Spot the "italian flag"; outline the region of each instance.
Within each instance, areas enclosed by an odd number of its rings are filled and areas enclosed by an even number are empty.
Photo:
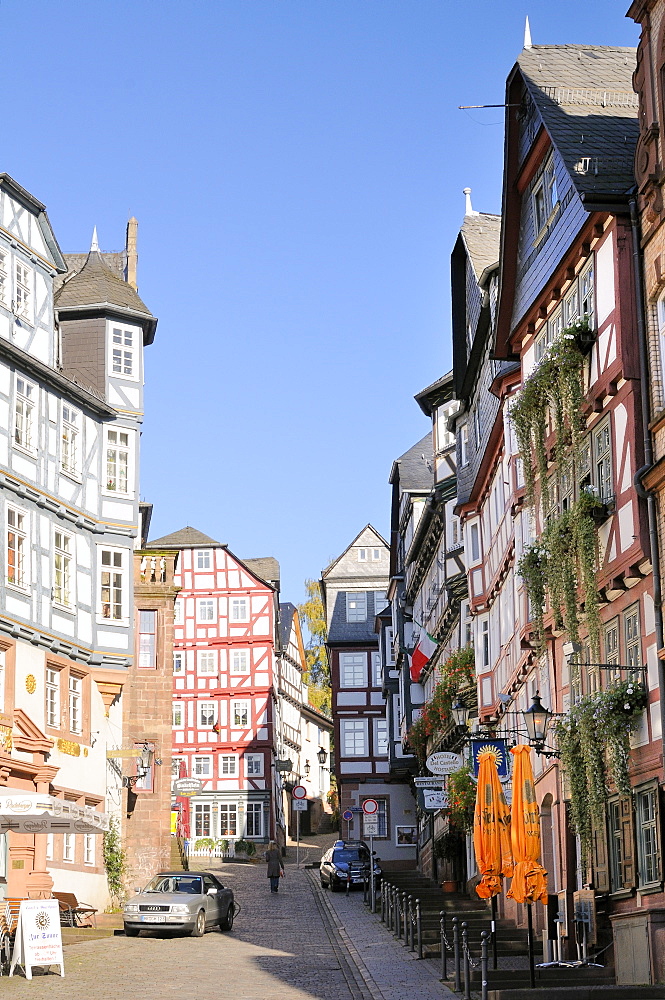
[[[412,681],[418,682],[423,669],[432,657],[437,648],[438,644],[436,640],[428,633],[423,629],[421,629],[420,636],[418,641],[411,656],[410,673]]]

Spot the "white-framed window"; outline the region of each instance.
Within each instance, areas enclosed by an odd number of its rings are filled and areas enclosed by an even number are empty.
[[[129,494],[131,483],[130,478],[131,458],[130,432],[118,429],[106,429],[106,489],[113,492],[124,495]]]
[[[346,617],[347,623],[354,623],[365,622],[367,619],[367,592],[346,592]]]
[[[372,652],[371,656],[372,664],[372,682],[374,687],[382,687],[383,681],[383,672],[381,654],[377,652]]]
[[[184,601],[181,597],[175,600],[174,609],[174,625],[184,625]]]
[[[173,674],[180,674],[184,673],[185,669],[185,660],[183,651],[174,651],[173,656]]]
[[[246,830],[245,835],[248,837],[255,837],[259,838],[263,836],[263,807],[261,802],[248,802],[246,806]]]
[[[609,421],[606,421],[602,426],[592,432],[595,472],[595,486],[601,500],[608,501],[614,494],[613,486],[611,438]]]
[[[215,619],[215,609],[216,601],[213,599],[202,599],[200,598],[196,600],[196,617],[198,623],[202,623],[213,622]]]
[[[62,405],[61,456],[61,470],[73,476],[79,476],[79,437],[80,415],[78,411],[69,405]]]
[[[195,777],[212,777],[212,756],[195,756],[193,759],[193,771]]]
[[[10,257],[8,252],[4,248],[0,248],[0,304],[7,306],[9,303],[9,297],[10,293],[9,288],[10,281],[9,276]]]
[[[65,833],[63,836],[63,861],[70,862],[74,862],[75,858],[75,835],[71,833]]]
[[[31,320],[32,310],[32,296],[33,270],[20,260],[15,260],[15,284],[14,297],[16,312],[20,317],[29,321]]]
[[[84,863],[88,865],[95,865],[95,834],[84,834]]]
[[[184,728],[184,702],[172,702],[172,727],[175,729],[180,729]]]
[[[82,734],[82,691],[83,679],[82,677],[70,672],[69,677],[69,721],[70,731],[74,734]]]
[[[374,721],[374,752],[375,756],[383,756],[388,755],[389,750],[388,743],[388,723],[386,719],[375,718]]]
[[[217,671],[217,654],[216,650],[197,650],[197,671],[199,675],[216,675]]]
[[[367,561],[367,548],[358,548],[358,561],[363,562]]]
[[[388,602],[385,591],[374,591],[374,612],[375,616],[384,610],[388,606]]]
[[[47,667],[46,672],[46,725],[52,728],[60,728],[60,671],[51,667]]]
[[[139,610],[138,619],[138,669],[156,669],[157,663],[156,649],[157,633],[157,610]]]
[[[639,604],[635,604],[625,611],[623,615],[626,665],[636,670],[642,668],[641,655],[640,626],[639,611]]]
[[[232,726],[235,728],[246,728],[249,726],[250,714],[250,705],[248,701],[233,701],[231,714]]]
[[[197,550],[195,553],[196,570],[207,570],[212,568],[212,550]]]
[[[365,688],[367,685],[367,654],[363,652],[361,653],[339,653],[340,680],[340,688]]]
[[[249,621],[249,601],[247,597],[233,597],[230,601],[230,621],[238,623],[239,622],[245,623]]]
[[[219,834],[223,837],[235,837],[237,834],[237,807],[235,803],[220,803],[219,808],[219,821],[220,825]]]
[[[466,466],[469,462],[468,435],[468,427],[466,423],[460,426],[459,433],[459,456],[460,466],[462,467]]]
[[[219,773],[220,777],[236,777],[238,772],[237,765],[237,756],[233,755],[220,755],[219,760]]]
[[[124,561],[122,551],[113,549],[101,549],[100,556],[100,582],[101,614],[102,618],[117,621],[125,619],[124,574]]]
[[[138,344],[138,335],[137,331],[119,327],[113,327],[111,335],[111,374],[115,377],[134,380],[138,379],[138,367],[136,351]]]
[[[391,626],[385,629],[385,660],[387,665],[391,666],[395,664],[394,649],[394,630]]]
[[[638,856],[638,874],[640,887],[657,884],[661,879],[661,867],[659,843],[659,824],[658,785],[635,791],[635,808]]]
[[[532,196],[535,235],[538,236],[547,223],[559,200],[553,155],[550,154],[543,170],[533,189]]]
[[[248,754],[247,752],[244,756],[246,776],[263,776],[263,769],[264,759],[262,754]]]
[[[373,561],[380,561],[381,557],[381,550],[378,548],[373,548],[371,551]]]
[[[342,756],[347,757],[367,757],[368,753],[367,739],[368,735],[367,720],[357,719],[346,719],[341,721]]]
[[[248,674],[250,669],[249,660],[249,650],[243,649],[234,649],[231,653],[231,674]]]
[[[195,837],[209,837],[211,834],[211,826],[212,808],[209,803],[194,803],[194,831]]]
[[[54,531],[53,577],[54,581],[53,592],[53,602],[69,609],[73,603],[72,588],[72,566],[74,547],[74,538],[61,531]]]
[[[201,702],[199,705],[199,726],[204,727],[210,727],[215,724],[216,716],[216,707],[215,702]]]
[[[21,376],[16,377],[16,388],[14,434],[15,444],[30,451],[34,451],[36,447],[35,423],[36,407],[38,392],[38,387]]]
[[[6,583],[24,589],[28,586],[28,575],[27,570],[29,565],[27,532],[28,528],[28,519],[26,514],[17,508],[7,505],[6,561]]]

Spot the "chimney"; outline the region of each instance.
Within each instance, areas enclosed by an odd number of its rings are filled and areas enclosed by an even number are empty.
[[[138,262],[137,243],[138,222],[136,218],[132,217],[127,223],[126,236],[126,280],[137,292],[137,266]]]

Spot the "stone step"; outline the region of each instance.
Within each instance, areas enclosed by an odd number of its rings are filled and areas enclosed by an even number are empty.
[[[577,966],[572,968],[535,968],[535,984],[572,985],[589,985],[598,981],[598,983],[611,982],[614,986],[614,976],[613,969],[607,968]],[[517,986],[525,982],[528,986],[529,978],[529,969],[515,970],[503,969],[493,970],[489,968],[488,977],[495,988]],[[472,982],[481,983],[481,974],[479,969],[472,969],[471,976]]]
[[[554,987],[548,984],[544,984],[547,990],[547,1000],[663,1000],[664,993],[662,985],[642,986],[578,986]],[[533,1000],[534,992],[528,988],[488,990],[488,1000]]]

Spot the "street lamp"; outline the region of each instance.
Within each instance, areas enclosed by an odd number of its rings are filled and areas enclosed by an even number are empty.
[[[530,743],[531,743],[538,754],[543,753],[547,734],[548,725],[553,713],[542,705],[539,692],[536,692],[533,697],[532,703],[529,709],[523,712],[524,719]],[[548,752],[545,756],[551,756]]]
[[[325,765],[328,756],[327,752],[324,748],[320,748],[317,754],[318,761],[321,765]]]
[[[307,760],[304,765],[303,770],[306,778],[308,778],[310,774],[311,768],[309,761]]]
[[[451,706],[452,713],[456,726],[460,729],[466,729],[469,716],[469,709],[464,704],[458,695],[456,703]]]

